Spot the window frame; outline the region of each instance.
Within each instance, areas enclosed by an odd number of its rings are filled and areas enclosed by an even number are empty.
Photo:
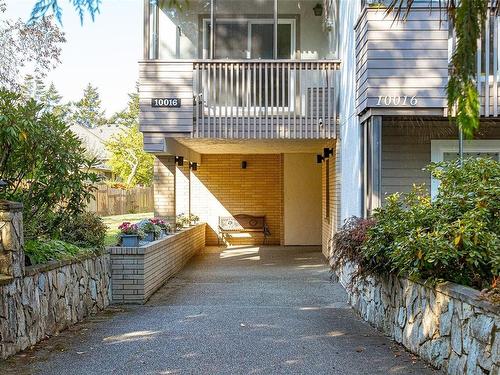
[[[459,145],[457,140],[431,140],[431,162],[442,162],[444,159],[444,154],[450,152],[458,152]],[[464,153],[484,152],[485,153],[500,153],[500,140],[491,140],[468,140],[464,141]],[[439,181],[431,177],[431,198],[435,200],[439,186]]]

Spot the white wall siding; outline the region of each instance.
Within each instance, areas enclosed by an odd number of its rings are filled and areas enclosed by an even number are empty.
[[[356,63],[355,46],[356,38],[353,25],[355,25],[360,12],[360,2],[350,0],[339,0],[339,7],[339,49],[339,57],[342,62],[340,85],[342,92],[339,99],[340,125],[340,165],[338,178],[341,182],[341,206],[340,219],[343,223],[344,219],[353,215],[361,216],[361,190],[362,186],[361,165],[361,135],[359,122],[356,111]]]

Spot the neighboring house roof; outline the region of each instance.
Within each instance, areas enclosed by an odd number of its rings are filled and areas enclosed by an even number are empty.
[[[107,163],[110,158],[110,154],[106,148],[106,143],[112,139],[116,135],[124,131],[125,127],[124,126],[112,124],[99,126],[94,128],[88,128],[81,125],[75,124],[70,126],[70,130],[74,132],[82,142],[84,146],[90,154],[98,159],[100,163],[96,169],[108,171],[111,170]]]

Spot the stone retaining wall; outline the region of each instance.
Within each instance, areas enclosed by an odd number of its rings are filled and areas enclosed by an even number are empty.
[[[431,288],[418,283],[390,275],[386,277],[372,276],[362,279],[352,277],[357,265],[349,263],[335,270],[340,282],[347,290],[350,305],[358,312],[361,317],[428,362],[450,374],[489,374],[496,375],[500,373],[500,307],[480,299],[479,292],[473,289],[455,284],[447,283]]]
[[[205,242],[205,224],[198,224],[167,237],[150,243],[144,246],[134,248],[118,247],[109,248],[111,258],[112,278],[112,303],[135,304],[144,304],[152,294],[185,265],[191,257],[204,248]]]
[[[54,262],[38,266],[26,267],[25,276],[17,278],[0,286],[0,349],[1,357],[5,358],[29,347],[47,337],[55,334],[71,325],[81,321],[86,317],[103,309],[110,303],[110,280],[109,255],[103,254],[99,256],[76,260],[72,262]]]
[[[110,300],[110,278],[109,256],[105,253],[93,256],[88,256],[68,261],[53,262],[38,266],[24,267],[22,207],[19,203],[0,201],[0,358],[4,359],[35,344],[41,340],[58,332],[94,313],[106,307]]]

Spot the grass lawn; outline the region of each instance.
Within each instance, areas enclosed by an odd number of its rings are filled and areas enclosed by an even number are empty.
[[[146,218],[151,218],[155,215],[151,212],[146,213],[130,214],[102,217],[104,223],[108,228],[105,240],[105,245],[108,246],[116,245],[117,241],[116,236],[119,232],[118,227],[121,223],[126,221],[134,223]]]

